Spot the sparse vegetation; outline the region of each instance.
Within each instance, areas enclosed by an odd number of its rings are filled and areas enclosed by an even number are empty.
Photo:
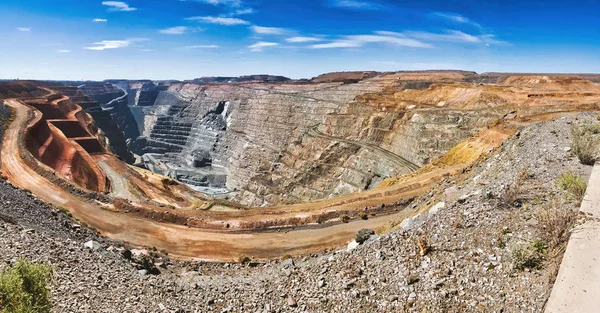
[[[526,170],[522,170],[519,174],[515,179],[515,181],[512,185],[508,185],[504,190],[499,200],[500,200],[501,205],[508,207],[517,207],[515,208],[521,207],[523,203],[521,198],[522,194],[522,187],[525,181],[529,175]]]
[[[281,259],[282,260],[292,259],[292,256],[288,254],[284,255],[283,255]]]
[[[538,228],[538,236],[549,248],[553,249],[568,241],[570,230],[575,224],[576,220],[576,213],[568,207],[561,204],[560,199],[554,199],[543,205],[537,214]]]
[[[593,165],[597,158],[599,145],[600,143],[598,139],[594,134],[595,128],[590,127],[585,125],[581,126],[573,125],[571,129],[571,139],[572,151],[578,158],[581,163],[587,165]]]
[[[561,174],[557,180],[558,186],[579,203],[583,200],[587,187],[587,182],[582,179],[581,177],[570,171],[568,171]]]
[[[344,214],[343,214],[339,216],[340,221],[342,221],[344,223],[348,223],[350,221],[350,217],[348,215]]]
[[[533,239],[532,245],[537,252],[540,253],[544,254],[547,253],[548,249],[548,247],[546,243],[541,240],[537,239],[535,239],[534,241]]]
[[[72,216],[71,212],[66,209],[67,208],[61,207],[57,207],[56,209],[60,212],[69,217],[73,217]]]
[[[368,220],[368,214],[365,212],[362,211],[358,213],[358,217],[362,219],[363,220]]]
[[[424,234],[417,239],[417,245],[419,249],[419,255],[424,256],[428,254],[431,249],[431,248],[428,243],[427,238]]]
[[[527,268],[534,269],[541,269],[542,267],[544,258],[542,253],[538,252],[538,251],[534,245],[534,243],[523,243],[519,244],[514,244],[509,247],[509,251],[512,264],[515,269],[519,270],[523,270]]]
[[[4,313],[40,313],[51,312],[51,303],[49,286],[52,271],[50,266],[46,264],[37,264],[30,261],[22,260],[18,260],[14,265],[4,268],[0,274],[0,310]]]
[[[248,256],[244,254],[243,254],[238,257],[238,262],[243,264],[248,263],[251,261],[251,258]]]

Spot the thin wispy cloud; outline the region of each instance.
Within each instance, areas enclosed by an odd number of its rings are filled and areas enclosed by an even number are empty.
[[[284,34],[288,31],[287,30],[283,28],[270,27],[266,27],[258,26],[255,25],[250,27],[250,28],[254,33],[264,35],[280,35]]]
[[[71,50],[63,49],[59,50],[56,52],[63,53],[67,53],[71,52]]]
[[[117,49],[129,47],[132,44],[138,42],[146,41],[148,39],[137,38],[133,38],[135,39],[119,40],[105,40],[98,42],[93,43],[92,46],[84,47],[84,49],[97,51],[101,51],[111,49]]]
[[[221,48],[221,46],[217,45],[193,45],[189,46],[186,46],[175,49],[177,50],[209,50]]]
[[[323,39],[315,37],[297,36],[298,37],[294,37],[286,38],[285,41],[289,43],[302,43],[315,42],[322,41]]]
[[[370,34],[368,35],[357,35],[345,36],[327,43],[316,44],[309,46],[313,49],[322,49],[345,48],[357,48],[362,47],[368,44],[379,43],[405,47],[418,48],[429,48],[433,47],[432,45],[424,42],[417,39],[397,36],[393,36],[390,34],[376,34],[374,35]]]
[[[481,28],[480,24],[465,17],[461,15],[456,13],[446,12],[433,12],[432,11],[431,16],[435,18],[439,18],[450,21],[454,23],[464,24],[468,24]]]
[[[245,9],[239,9],[233,12],[232,15],[243,15],[252,14],[256,11],[253,10],[255,9],[249,8]]]
[[[182,49],[186,49],[184,50],[191,49],[216,49],[221,47],[217,45],[189,45],[191,46],[186,46],[179,48]]]
[[[241,25],[247,25],[251,23],[247,21],[242,19],[229,17],[223,17],[203,16],[205,17],[195,16],[197,17],[192,17],[185,19],[187,20],[198,21],[206,23],[213,24],[228,26]]]
[[[189,28],[185,26],[176,26],[178,27],[173,27],[159,30],[159,33],[163,34],[174,35],[181,35],[185,33],[189,30]]]
[[[489,45],[509,45],[509,43],[496,39],[494,35],[489,34],[475,35],[468,34],[461,31],[453,30],[449,30],[443,33],[436,33],[420,31],[407,31],[400,33],[396,32],[382,31],[375,32],[379,35],[401,38],[411,38],[429,42],[446,42],[467,43],[474,44],[481,43]]]
[[[224,5],[234,7],[239,7],[242,5],[242,1],[240,0],[194,0],[197,2],[201,2],[213,5]]]
[[[109,20],[101,18],[100,18],[97,18],[93,19],[93,22],[96,23],[105,23]]]
[[[335,7],[358,10],[378,10],[383,9],[383,6],[379,4],[373,2],[357,0],[330,0],[330,5],[334,7]]]
[[[126,3],[121,1],[106,1],[102,2],[102,5],[107,6],[109,7],[109,11],[123,11],[121,12],[136,11],[137,9],[138,8],[131,7]]]
[[[458,42],[477,43],[482,41],[479,37],[455,30],[450,30],[443,33],[436,33],[417,31],[408,31],[401,33],[383,31],[375,32],[380,35],[391,36],[402,38],[413,38],[422,40],[427,41],[439,41]]]
[[[29,32],[33,29],[26,27],[17,27],[16,30],[22,32]]]
[[[279,43],[271,42],[258,42],[254,44],[247,47],[252,51],[255,52],[259,52],[263,51],[264,48],[271,47],[279,46],[280,45]]]

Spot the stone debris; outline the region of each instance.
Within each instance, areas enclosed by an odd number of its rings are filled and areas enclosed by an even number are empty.
[[[97,250],[101,249],[101,244],[99,242],[95,241],[89,241],[85,243],[84,246],[85,247],[93,251],[97,251]]]

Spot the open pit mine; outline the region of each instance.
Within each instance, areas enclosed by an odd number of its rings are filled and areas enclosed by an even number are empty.
[[[73,218],[108,237],[138,247],[154,248],[180,259],[232,261],[246,255],[253,260],[302,255],[346,245],[360,229],[393,229],[403,221],[428,211],[435,203],[429,199],[440,193],[441,182],[458,181],[471,169],[495,154],[504,143],[532,123],[554,120],[584,111],[598,111],[600,100],[600,75],[545,75],[441,71],[437,72],[359,73],[328,73],[307,81],[264,75],[230,78],[209,77],[186,82],[109,80],[102,82],[27,83],[24,91],[7,94],[4,101],[14,116],[6,128],[1,158],[3,175],[14,185],[30,191],[37,198],[72,214]]]

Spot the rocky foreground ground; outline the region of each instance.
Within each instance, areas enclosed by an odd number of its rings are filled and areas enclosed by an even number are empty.
[[[592,167],[581,165],[571,151],[569,138],[571,125],[591,116],[582,115],[530,126],[505,143],[497,154],[456,178],[449,178],[433,192],[415,203],[417,207],[434,207],[429,212],[397,225],[390,231],[372,237],[361,245],[344,247],[301,258],[242,265],[173,261],[161,252],[150,251],[148,258],[134,249],[132,258],[122,244],[105,239],[69,218],[65,213],[41,203],[28,193],[15,189],[8,182],[0,181],[0,268],[21,258],[50,262],[54,268],[54,278],[51,286],[55,312],[541,312],[552,287],[564,245],[565,234],[555,235],[543,212],[565,216],[578,206],[577,201],[565,197],[555,181],[564,172],[571,171],[587,180]],[[521,270],[514,259],[515,246],[537,246],[538,262]]]

